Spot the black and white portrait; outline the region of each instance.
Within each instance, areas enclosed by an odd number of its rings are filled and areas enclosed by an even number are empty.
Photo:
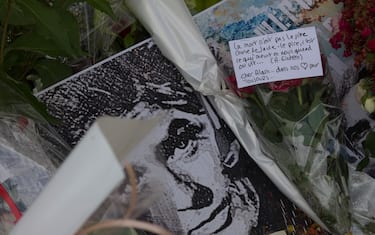
[[[164,226],[176,234],[266,234],[286,229],[290,225],[296,226],[300,224],[305,227],[312,223],[288,200],[284,197],[257,166],[240,145],[234,135],[216,113],[210,103],[209,98],[199,95],[187,84],[174,66],[163,56],[150,39],[106,60],[101,63],[65,80],[42,92],[38,96],[47,106],[50,113],[62,122],[56,127],[65,140],[74,147],[94,121],[100,116],[112,116],[133,119],[141,119],[159,116],[163,117],[160,124],[130,153],[129,159],[141,177],[139,181],[140,206],[147,218],[153,222]],[[126,197],[127,187],[117,189],[116,194]]]

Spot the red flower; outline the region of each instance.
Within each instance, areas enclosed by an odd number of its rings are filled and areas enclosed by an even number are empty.
[[[289,88],[298,86],[302,84],[302,79],[294,79],[292,80],[288,80],[273,82],[268,84],[269,87],[274,91],[282,92],[286,92],[290,89]]]
[[[244,93],[251,94],[255,92],[255,86],[247,86],[249,87],[239,88],[238,90],[239,92]]]
[[[348,57],[352,55],[352,51],[350,49],[346,49],[344,52],[343,56],[346,57]]]
[[[227,80],[230,84],[228,85],[233,86],[236,88],[237,88],[237,84],[236,77],[233,75],[232,75],[228,77]]]
[[[17,121],[19,126],[21,130],[23,130],[28,126],[29,122],[27,118],[23,116],[19,117]]]
[[[372,39],[367,42],[367,47],[373,52],[375,52],[375,39]]]
[[[302,84],[302,79],[291,79],[293,80],[288,80],[273,82],[267,84],[270,89],[274,91],[281,92],[287,92],[290,88],[298,86]],[[234,90],[239,97],[243,97],[245,93],[246,94],[251,94],[255,92],[255,87],[257,86],[251,86],[242,88],[238,88],[237,85],[236,76],[232,75],[227,78],[227,80],[231,89]]]
[[[363,38],[366,38],[368,37],[373,33],[371,29],[372,28],[366,27],[362,30],[361,35]]]
[[[348,21],[344,20],[346,19],[341,18],[339,22],[339,28],[340,30],[349,31],[351,30],[351,26]]]
[[[336,33],[333,37],[331,37],[329,41],[331,45],[334,49],[338,49],[342,47],[341,46],[340,42],[342,41],[343,37],[342,33],[340,32]]]
[[[255,92],[255,86],[251,86],[242,88],[238,88],[236,78],[234,75],[232,75],[228,77],[227,80],[229,83],[230,88],[235,91],[238,96],[242,97],[244,93],[251,94]]]
[[[375,13],[375,7],[371,8],[368,10],[372,13]]]

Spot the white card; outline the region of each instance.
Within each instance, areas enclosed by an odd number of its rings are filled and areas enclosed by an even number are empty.
[[[299,29],[287,31],[239,40],[230,41],[229,44],[237,82],[239,88],[265,83],[277,81],[301,78],[323,76],[323,71],[319,46],[315,27],[308,27]]]

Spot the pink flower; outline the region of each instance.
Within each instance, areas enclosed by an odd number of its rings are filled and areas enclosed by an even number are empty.
[[[372,28],[366,27],[362,30],[361,35],[363,38],[366,38],[368,37],[373,33],[371,29]]]
[[[367,42],[367,47],[373,52],[375,52],[375,39],[372,39]]]
[[[286,92],[290,89],[289,88],[298,86],[302,84],[302,79],[294,79],[292,80],[288,80],[273,82],[268,84],[269,87],[274,91],[282,92]]]

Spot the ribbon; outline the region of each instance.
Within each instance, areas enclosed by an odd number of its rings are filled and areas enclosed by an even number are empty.
[[[22,214],[18,208],[17,207],[15,203],[7,191],[3,186],[4,185],[0,184],[0,198],[2,198],[8,205],[12,213],[15,217],[15,219],[16,219],[14,223],[15,223],[21,218]]]

